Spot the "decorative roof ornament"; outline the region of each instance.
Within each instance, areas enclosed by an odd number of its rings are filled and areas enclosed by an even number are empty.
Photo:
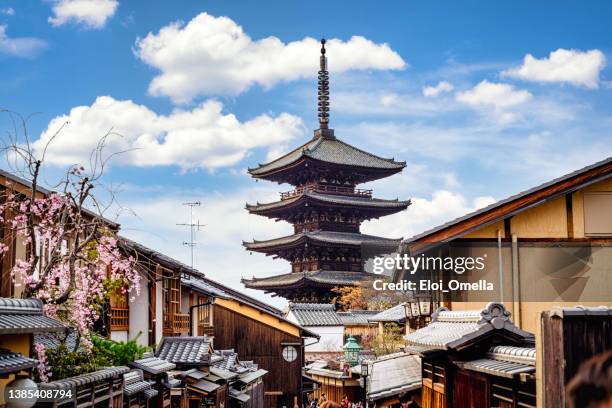
[[[326,50],[325,47],[326,41],[323,37],[321,41],[320,69],[318,72],[318,107],[319,129],[318,135],[325,137],[333,137],[333,130],[329,129],[329,96],[329,74],[327,64]]]

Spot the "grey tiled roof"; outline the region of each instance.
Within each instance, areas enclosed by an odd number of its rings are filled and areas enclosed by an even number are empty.
[[[524,374],[531,374],[535,372],[536,356],[535,348],[527,348],[507,346],[497,346],[490,349],[485,358],[464,362],[457,362],[458,365],[465,369],[507,378],[512,378]]]
[[[405,303],[401,303],[390,308],[380,312],[375,315],[367,318],[370,322],[401,322],[405,321],[406,316],[404,307]]]
[[[206,379],[202,379],[197,382],[193,384],[189,384],[187,387],[191,389],[195,389],[197,391],[205,393],[209,393],[214,391],[221,387],[221,385],[215,383],[207,380]]]
[[[207,282],[203,279],[199,277],[186,275],[181,281],[181,284],[186,287],[190,288],[194,290],[210,296],[226,299],[230,298],[229,294],[223,290],[216,287]]]
[[[22,370],[28,370],[32,368],[37,364],[37,360],[27,357],[19,353],[13,352],[9,350],[0,348],[0,375],[3,375],[13,373],[17,373]]]
[[[480,311],[450,311],[445,308],[438,309],[432,316],[432,322],[427,326],[407,335],[405,338],[408,344],[433,349],[460,349],[474,342],[479,338],[490,335],[494,332],[502,333],[507,337],[512,337],[517,342],[534,343],[534,335],[519,329],[510,321],[510,314],[501,303],[489,303],[486,308]]]
[[[66,332],[59,333],[51,332],[38,333],[34,333],[33,338],[33,343],[43,344],[46,349],[57,349],[60,345],[64,344],[69,351],[74,351],[77,345],[78,335],[78,331],[71,327],[66,329]],[[83,344],[79,344],[80,347],[83,347]]]
[[[42,301],[38,299],[24,299],[0,298],[0,334],[34,333],[45,332],[57,332],[65,330],[66,326],[54,319],[43,315],[42,306]]]
[[[308,327],[311,326],[341,326],[343,325],[342,321],[335,311],[334,305],[330,304],[297,303],[291,303],[289,306],[289,311],[297,320],[300,325]]]
[[[230,399],[231,398],[235,399],[242,403],[248,402],[250,400],[250,396],[232,387],[229,390]]]
[[[296,162],[303,157],[306,157],[329,163],[358,167],[367,168],[374,168],[392,170],[400,170],[405,167],[406,162],[397,162],[392,159],[386,159],[364,151],[335,138],[316,137],[287,154],[273,161],[253,169],[249,169],[249,173],[254,176],[258,176],[281,168],[285,166]]]
[[[380,276],[362,272],[334,271],[327,271],[322,270],[318,271],[295,272],[279,275],[263,278],[241,279],[246,287],[257,289],[258,288],[291,286],[303,281],[308,281],[328,286],[335,286],[350,285],[360,281],[370,280]]]
[[[612,307],[606,306],[588,307],[580,305],[572,307],[555,307],[551,309],[551,314],[559,317],[572,316],[612,316]]]
[[[247,210],[255,213],[283,207],[301,200],[304,201],[318,201],[324,203],[367,208],[396,209],[406,209],[410,204],[410,200],[405,201],[378,199],[359,196],[326,194],[317,192],[306,192],[293,198],[269,203],[258,203],[255,205],[246,205]]]
[[[254,371],[247,371],[239,375],[238,380],[239,381],[245,384],[248,384],[263,376],[268,373],[268,371],[263,369],[258,369]]]
[[[140,392],[143,392],[152,388],[152,385],[148,382],[144,380],[142,370],[138,369],[135,369],[123,374],[124,382],[124,387],[123,391],[125,395],[129,397],[134,395]]]
[[[220,359],[212,356],[211,351],[211,345],[212,339],[206,336],[200,337],[164,337],[156,352],[156,356],[160,358],[176,364],[189,365],[209,365]]]
[[[143,370],[145,372],[155,375],[166,372],[172,370],[176,369],[176,364],[172,363],[160,358],[156,357],[147,357],[140,359],[136,360],[128,364],[131,368],[132,367]]]
[[[361,310],[353,310],[355,311],[337,312],[342,322],[345,326],[356,325],[369,325],[370,323],[369,318],[379,313],[375,311]]]
[[[249,250],[263,250],[272,249],[277,246],[297,244],[309,241],[324,244],[334,244],[360,246],[361,245],[382,247],[392,249],[397,248],[401,240],[356,233],[316,230],[318,231],[310,231],[264,241],[258,241],[256,240],[251,243],[243,242],[243,245]]]
[[[399,394],[416,389],[421,388],[421,361],[419,356],[411,354],[398,353],[379,358],[371,363],[370,374],[368,379],[367,396],[370,401],[376,400]]]
[[[108,378],[118,377],[130,371],[129,367],[123,366],[119,366],[113,367],[106,368],[90,373],[51,382],[38,384],[39,388],[47,388],[51,389],[56,388],[68,388],[77,387],[90,384],[95,382],[110,379]]]

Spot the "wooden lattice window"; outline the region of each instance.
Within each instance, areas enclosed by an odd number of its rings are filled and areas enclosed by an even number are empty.
[[[129,302],[127,293],[125,294],[118,293],[113,293],[110,297],[110,331],[123,331],[129,329]]]

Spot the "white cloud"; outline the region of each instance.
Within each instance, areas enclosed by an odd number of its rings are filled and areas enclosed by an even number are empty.
[[[160,73],[150,84],[149,91],[153,96],[165,95],[180,103],[188,102],[198,95],[238,94],[257,84],[267,89],[280,82],[315,76],[318,69],[320,43],[311,37],[287,43],[275,37],[268,37],[253,41],[231,18],[213,16],[202,12],[186,24],[176,22],[161,28],[157,34],[151,33],[136,42],[135,53],[143,62],[158,69]],[[363,37],[353,36],[349,41],[330,39],[327,44],[330,72],[340,72],[357,69],[396,70],[405,68],[407,64],[387,43],[377,44]]]
[[[366,222],[363,229],[363,233],[395,237],[401,236],[405,238],[409,238],[428,229],[449,221],[497,201],[492,197],[488,196],[476,197],[471,201],[462,194],[444,190],[437,190],[428,198],[413,198],[411,206],[406,211],[376,220]]]
[[[422,92],[424,97],[435,97],[443,93],[452,91],[455,88],[452,84],[446,81],[441,81],[435,86],[427,86],[423,88]]]
[[[46,42],[40,39],[32,37],[26,37],[10,38],[6,33],[7,25],[0,25],[0,54],[5,54],[10,56],[27,58],[35,56],[39,52],[47,46]]]
[[[126,152],[114,157],[113,162],[138,166],[164,166],[175,165],[184,170],[199,168],[213,169],[236,164],[244,158],[252,148],[273,147],[303,134],[303,126],[300,118],[284,113],[274,116],[263,114],[242,123],[232,114],[222,113],[223,106],[220,102],[212,100],[207,101],[190,110],[174,110],[170,115],[160,115],[143,106],[128,100],[117,100],[109,96],[101,96],[90,106],[79,106],[71,109],[68,114],[56,117],[49,124],[35,144],[36,149],[41,150],[63,123],[69,122],[51,143],[45,160],[53,164],[66,165],[77,163],[89,164],[90,154],[103,136],[112,129],[113,133],[106,142],[105,156],[117,152]]]
[[[7,16],[11,16],[15,15],[15,11],[13,8],[9,7],[5,8],[0,9],[0,14],[7,15]]]
[[[514,123],[523,116],[515,109],[532,99],[532,94],[528,91],[515,89],[512,85],[501,83],[494,83],[484,80],[471,89],[456,93],[455,98],[457,101],[479,109],[483,109],[484,113],[492,119],[499,125],[505,126]]]
[[[512,85],[501,83],[491,83],[485,79],[473,88],[456,94],[457,101],[470,105],[483,106],[492,106],[498,109],[513,107],[524,103],[528,101],[532,98],[532,94],[528,91],[524,90],[516,90]]]
[[[521,79],[529,81],[544,82],[559,82],[591,88],[597,88],[599,85],[599,75],[605,64],[605,56],[601,51],[597,50],[582,51],[578,50],[568,50],[560,48],[550,53],[548,58],[538,59],[528,53],[524,58],[523,65],[519,67],[504,71],[502,75]]]
[[[106,23],[115,13],[119,4],[117,0],[57,0],[52,7],[53,16],[48,18],[49,23],[54,26],[60,26],[70,22],[78,24],[89,29],[99,29],[104,27]]]

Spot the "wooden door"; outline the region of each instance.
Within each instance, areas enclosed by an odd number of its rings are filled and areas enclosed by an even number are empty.
[[[489,408],[489,399],[488,382],[486,376],[472,371],[468,371],[458,370],[455,374],[453,392],[453,400],[455,408]]]

